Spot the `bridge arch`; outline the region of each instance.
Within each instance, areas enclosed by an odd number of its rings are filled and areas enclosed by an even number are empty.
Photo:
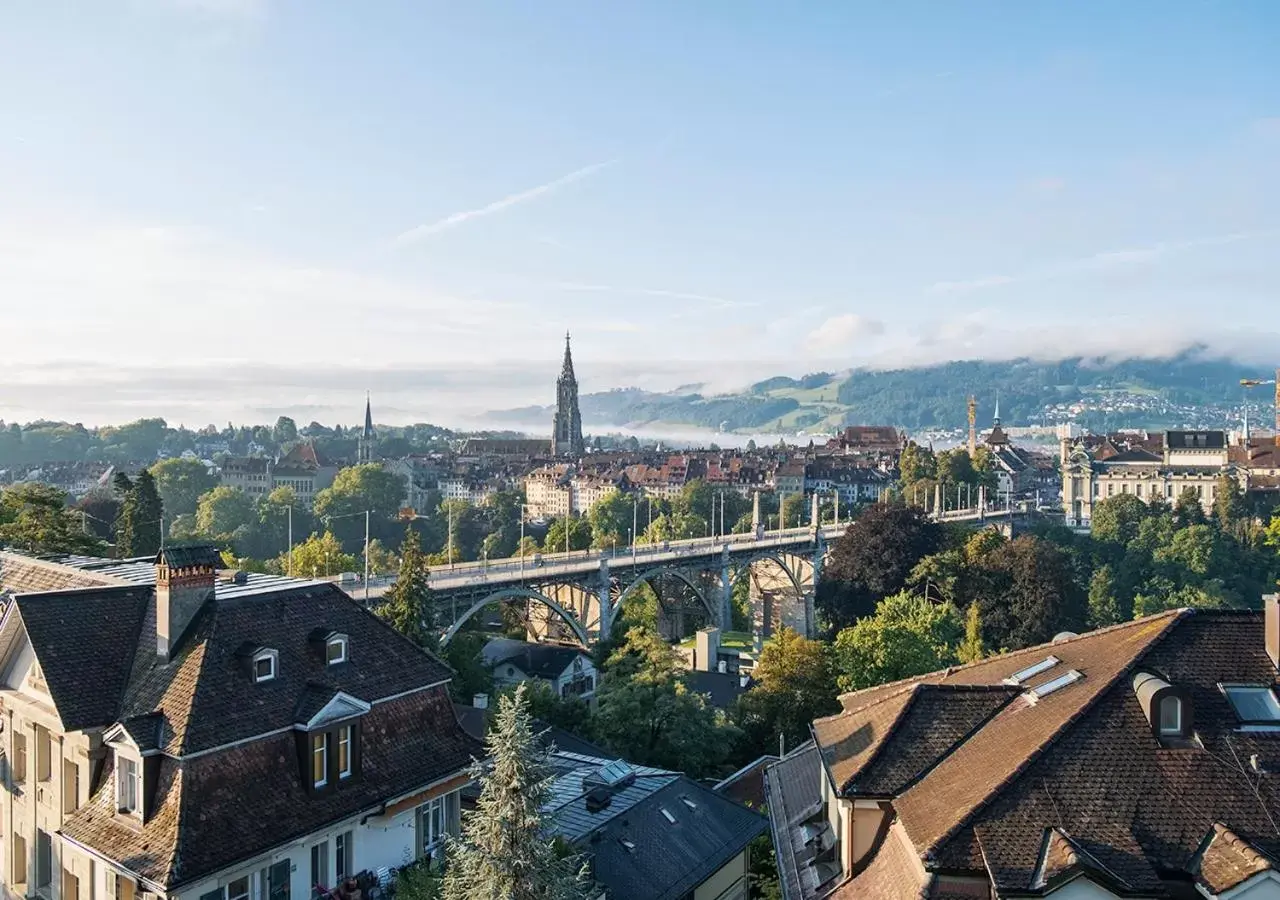
[[[776,552],[764,552],[755,554],[741,561],[740,567],[748,570],[752,563],[763,561],[772,561],[779,567],[791,582],[798,598],[805,596],[797,574],[782,560],[782,555]]]
[[[716,623],[721,617],[708,601],[702,589],[685,573],[679,569],[659,567],[649,569],[634,577],[630,583],[620,591],[616,600],[610,604],[609,619],[612,623],[621,612],[623,602],[635,589],[655,576],[673,576],[685,584],[694,594],[707,612],[711,622]]]
[[[513,587],[494,592],[473,603],[446,631],[441,641],[441,648],[445,647],[468,620],[483,608],[493,603],[510,598],[523,598],[538,601],[553,611],[568,625],[575,637],[583,647],[590,647],[590,641],[585,629],[570,610],[538,591],[521,587]]]

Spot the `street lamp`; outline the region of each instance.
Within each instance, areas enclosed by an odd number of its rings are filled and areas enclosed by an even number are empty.
[[[520,509],[520,543],[519,547],[520,575],[521,583],[523,586],[524,576],[524,563],[525,547],[524,543],[525,531],[525,523],[527,504],[521,504]]]

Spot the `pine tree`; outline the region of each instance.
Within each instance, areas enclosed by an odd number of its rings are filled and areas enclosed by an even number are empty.
[[[409,526],[401,545],[399,573],[396,582],[386,593],[377,613],[395,629],[421,647],[435,643],[435,631],[433,609],[428,581],[429,571],[426,558],[422,551],[418,533]]]
[[[147,469],[143,469],[135,479],[132,493],[135,499],[133,526],[132,555],[139,556],[153,556],[160,551],[163,520],[163,504],[158,492],[154,478]]]
[[[442,900],[578,900],[585,897],[585,872],[577,867],[572,857],[561,858],[554,841],[542,832],[542,809],[548,799],[552,774],[547,751],[538,749],[534,736],[523,683],[512,694],[502,697],[486,742],[492,767],[476,766],[472,772],[483,787],[475,811],[467,817],[461,838],[449,840]]]
[[[980,613],[977,602],[970,604],[967,613],[964,639],[957,648],[956,654],[960,662],[965,663],[975,662],[984,658],[986,654],[983,640]]]
[[[1096,569],[1090,579],[1088,595],[1088,624],[1095,629],[1115,624],[1121,621],[1122,616],[1116,596],[1115,581],[1111,566],[1103,565]]]
[[[121,503],[114,525],[115,537],[115,550],[117,558],[127,558],[133,555],[135,524],[138,519],[137,514],[136,494],[133,481],[124,472],[118,472],[113,479],[113,488]]]

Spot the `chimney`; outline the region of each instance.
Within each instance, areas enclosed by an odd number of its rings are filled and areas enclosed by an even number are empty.
[[[222,563],[218,550],[210,544],[184,547],[170,547],[162,549],[155,558],[156,574],[156,621],[157,655],[164,661],[170,660],[185,632],[206,602],[214,598],[217,572]]]
[[[477,709],[487,709],[489,698],[487,693],[478,693],[473,696],[473,707]]]
[[[1264,613],[1265,645],[1267,653],[1274,666],[1280,670],[1280,594],[1274,594],[1264,597]]]
[[[721,674],[727,674],[727,661],[722,659],[717,662],[717,672]]]
[[[712,670],[712,665],[718,656],[719,646],[719,629],[712,627],[698,630],[695,641],[695,670],[708,672]]]

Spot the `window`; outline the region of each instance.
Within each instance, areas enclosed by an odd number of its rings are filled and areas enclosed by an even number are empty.
[[[38,724],[35,728],[36,736],[36,752],[37,780],[45,782],[52,780],[52,739],[48,730]]]
[[[352,760],[351,756],[352,744],[352,726],[347,725],[338,728],[338,770],[339,778],[348,778],[352,773]]]
[[[1272,688],[1264,686],[1227,685],[1222,687],[1237,716],[1243,724],[1280,726],[1280,704]]]
[[[353,874],[353,833],[349,831],[337,835],[335,839],[335,881],[340,884]]]
[[[415,819],[415,826],[417,838],[417,856],[421,857],[430,853],[443,840],[445,833],[445,797],[438,797],[428,801],[417,808]]]
[[[53,865],[52,842],[50,835],[42,830],[37,830],[37,840],[36,863],[37,869],[36,890],[45,896],[49,896],[53,875]]]
[[[13,880],[15,884],[26,884],[28,877],[27,871],[28,859],[26,846],[24,837],[16,834],[13,837]]]
[[[328,855],[329,845],[327,840],[311,846],[310,856],[311,874],[311,886],[316,887],[328,887],[329,872]]]
[[[1021,670],[1005,679],[1005,683],[1018,686],[1056,665],[1061,661],[1056,657],[1051,655],[1045,659]]]
[[[674,815],[665,807],[661,807],[660,811],[664,818],[671,824],[676,824],[677,821]]]
[[[1166,696],[1160,700],[1159,711],[1159,731],[1161,735],[1179,735],[1182,731],[1182,700],[1175,696]]]
[[[334,635],[329,638],[326,643],[326,658],[328,666],[342,663],[347,661],[348,638],[344,635]]]
[[[79,778],[79,766],[74,760],[64,760],[63,767],[63,813],[69,813],[79,808],[79,793],[80,789]]]
[[[225,900],[248,900],[250,893],[250,877],[247,875],[229,882],[224,888],[225,894]]]
[[[26,781],[27,773],[27,744],[26,735],[15,729],[13,735],[13,752],[12,779],[15,784],[21,784]]]
[[[275,679],[277,672],[277,653],[273,650],[264,650],[255,655],[253,661],[253,669],[254,681],[258,683],[269,681]]]
[[[313,777],[313,785],[318,788],[327,784],[328,753],[328,741],[329,735],[325,733],[312,735]]]
[[[61,896],[62,900],[79,900],[79,879],[70,871],[64,869],[62,875],[62,889]]]
[[[1083,678],[1083,674],[1076,670],[1072,670],[1030,691],[1029,694],[1033,701],[1039,700],[1068,686]]]
[[[116,754],[117,777],[118,810],[123,813],[134,813],[140,811],[141,790],[139,765],[137,761]]]

